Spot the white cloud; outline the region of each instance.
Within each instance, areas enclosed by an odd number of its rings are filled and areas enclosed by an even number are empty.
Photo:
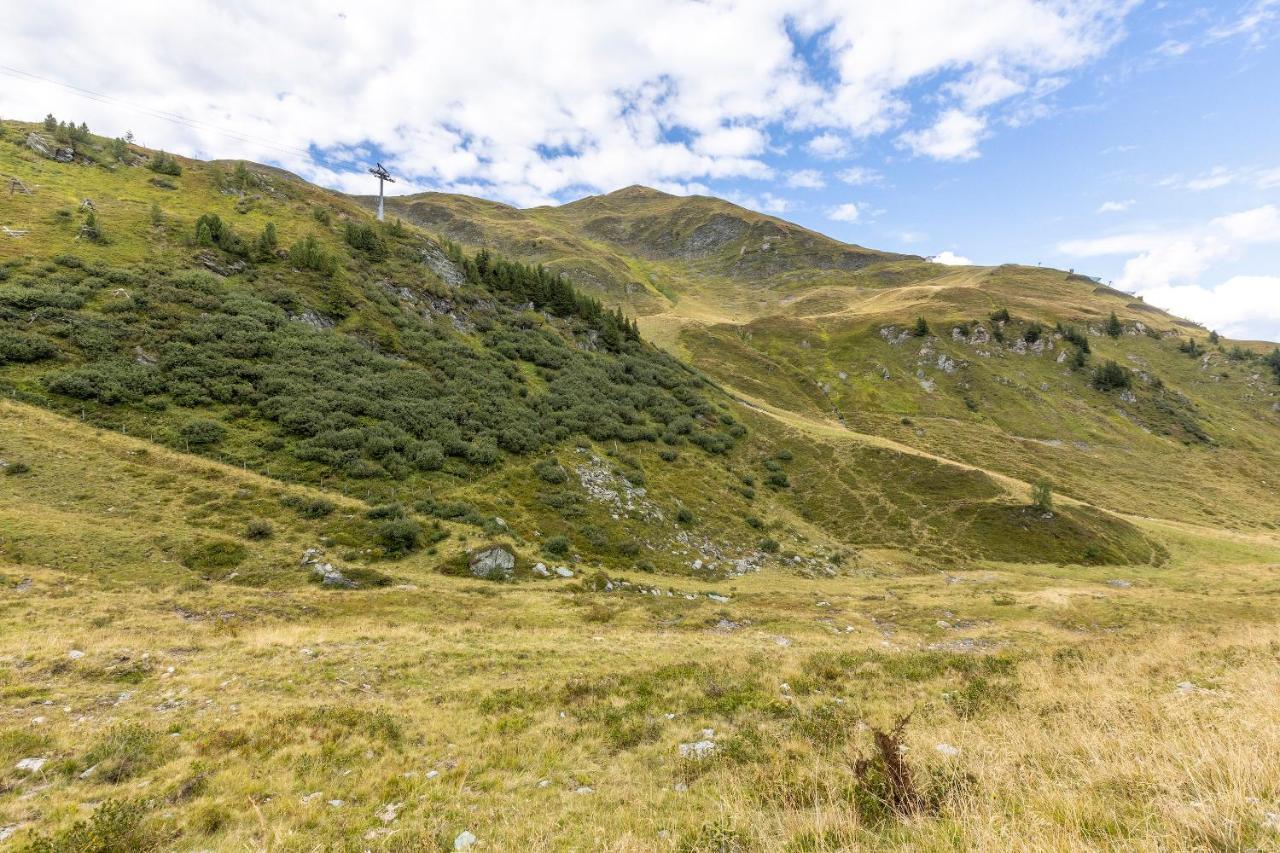
[[[806,142],[805,149],[812,155],[825,159],[836,159],[847,156],[850,151],[849,143],[845,138],[835,133],[827,132],[812,138]]]
[[[1160,180],[1159,186],[1169,188],[1202,192],[1233,185],[1248,185],[1260,189],[1269,189],[1280,185],[1280,167],[1264,168],[1254,168],[1250,167],[1232,168],[1220,164],[1192,178],[1185,178],[1179,175],[1173,175]]]
[[[837,178],[847,184],[854,186],[875,185],[883,182],[883,175],[874,169],[858,166],[853,166],[837,172]]]
[[[821,173],[816,170],[810,169],[805,169],[792,172],[788,175],[786,180],[787,186],[798,188],[820,189],[826,186],[825,181]]]
[[[972,261],[968,258],[957,254],[947,250],[929,258],[931,262],[944,265],[971,265]]]
[[[854,203],[850,202],[840,204],[830,208],[827,211],[827,217],[834,221],[849,223],[857,223],[860,217],[860,212],[858,206]]]
[[[730,191],[723,194],[726,199],[742,207],[761,212],[777,215],[783,214],[792,208],[792,203],[786,198],[777,196],[769,192],[765,192],[758,195]]]
[[[1099,213],[1123,212],[1127,210],[1135,203],[1135,199],[1127,199],[1118,201],[1114,200],[1109,200],[1102,203],[1096,211]]]
[[[978,156],[978,145],[985,133],[986,123],[982,117],[966,113],[958,109],[950,109],[941,114],[935,123],[927,129],[905,133],[899,137],[900,144],[918,155],[940,160],[969,160]]]
[[[1119,234],[1101,238],[1065,241],[1058,246],[1060,253],[1080,257],[1130,255],[1115,286],[1140,295],[1150,303],[1227,332],[1251,327],[1258,337],[1280,338],[1280,325],[1266,319],[1277,297],[1265,288],[1277,279],[1267,276],[1236,276],[1227,283],[1208,288],[1199,281],[1215,264],[1239,259],[1250,246],[1280,243],[1280,207],[1265,205],[1208,220],[1201,225],[1168,231]]]
[[[1232,277],[1217,285],[1164,285],[1149,288],[1142,293],[1145,300],[1168,310],[1176,315],[1193,319],[1232,338],[1277,340],[1280,336],[1280,276],[1241,275]]]
[[[817,0],[762,2],[690,2],[686,0],[608,0],[584,4],[537,0],[431,4],[373,0],[348,14],[339,0],[318,0],[301,13],[290,4],[240,4],[195,0],[174,14],[158,14],[146,0],[117,0],[109,4],[53,0],[6,8],[3,62],[26,72],[110,95],[104,103],[28,78],[4,82],[5,116],[37,119],[50,110],[113,134],[132,127],[141,142],[189,155],[266,160],[338,189],[369,191],[362,150],[368,148],[402,178],[396,189],[425,186],[474,192],[524,205],[636,183],[682,186],[716,180],[777,178],[766,159],[779,135],[803,134],[815,156],[844,157],[852,139],[899,130],[910,113],[909,98],[929,97],[942,103],[943,118],[934,128],[914,132],[912,149],[951,160],[973,156],[987,122],[983,113],[1030,96],[1102,54],[1121,35],[1130,0],[1071,3],[1030,0],[961,0],[888,4]],[[801,54],[792,38],[818,39],[822,50]],[[164,113],[187,116],[190,123],[169,122]]]

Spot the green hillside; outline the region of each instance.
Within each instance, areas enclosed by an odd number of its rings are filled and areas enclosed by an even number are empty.
[[[1033,266],[949,267],[846,245],[790,224],[710,198],[679,198],[643,188],[632,188],[554,208],[522,210],[435,193],[395,200],[391,209],[473,245],[493,245],[510,254],[569,270],[571,278],[604,300],[638,314],[644,334],[701,369],[734,395],[814,421],[838,423],[857,434],[882,438],[1027,482],[1048,477],[1062,493],[1119,512],[1249,528],[1280,525],[1268,483],[1280,482],[1280,362],[1273,345],[1228,341],[1083,275]],[[574,274],[591,252],[620,273],[611,279]],[[1117,384],[1094,381],[1109,362],[1119,365]],[[926,323],[925,335],[915,335],[919,318]]]
[[[1280,423],[1280,366],[1271,346],[1225,341],[1077,274],[1029,267],[957,268],[850,245],[713,198],[679,198],[640,187],[533,211],[441,193],[389,200],[386,224],[356,200],[256,163],[180,159],[68,126],[0,122],[0,282],[0,842],[33,851],[452,849],[471,832],[479,849],[673,851],[1019,848],[1238,849],[1266,847],[1280,764],[1274,668]]]

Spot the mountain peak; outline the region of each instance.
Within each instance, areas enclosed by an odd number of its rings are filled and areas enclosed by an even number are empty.
[[[673,195],[653,188],[638,184],[634,184],[608,193],[603,197],[618,199],[635,198],[670,198],[674,197]]]

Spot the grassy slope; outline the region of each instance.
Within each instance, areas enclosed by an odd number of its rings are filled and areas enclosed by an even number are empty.
[[[744,402],[731,407],[750,435],[725,457],[707,457],[686,446],[668,463],[660,445],[562,444],[554,452],[570,470],[594,452],[609,471],[643,471],[649,496],[669,520],[681,505],[693,511],[687,526],[617,516],[573,481],[554,488],[536,478],[529,457],[424,482],[296,485],[158,444],[117,409],[64,405],[37,393],[36,366],[5,367],[4,379],[65,412],[0,402],[0,459],[30,468],[0,479],[0,697],[0,827],[13,827],[19,843],[41,833],[79,850],[84,840],[64,834],[81,818],[128,849],[433,849],[469,827],[489,849],[741,849],[1183,847],[1235,848],[1266,844],[1265,813],[1278,807],[1274,660],[1274,574],[1280,543],[1267,528],[1230,532],[1172,504],[1180,521],[1125,520],[1063,498],[1051,522],[1025,511],[1028,475],[934,444],[899,422],[864,425],[841,392],[814,389],[865,347],[896,371],[913,375],[919,342],[890,348],[867,315],[835,325],[848,302],[937,270],[907,258],[851,271],[764,275],[753,314],[724,317],[733,253],[690,259],[621,255],[629,270],[666,270],[683,287],[645,327],[683,345]],[[283,198],[223,194],[214,168],[189,162],[176,192],[151,187],[149,171],[54,165],[0,142],[5,171],[19,172],[38,194],[0,208],[2,221],[34,229],[25,242],[0,244],[31,270],[70,250],[104,266],[187,264],[185,236],[197,214],[216,209],[247,234],[274,220],[284,243],[312,231],[340,252],[339,237],[311,224],[313,204],[358,219],[350,202],[278,177]],[[510,534],[445,521],[446,541],[395,560],[370,556],[369,500],[416,500],[424,489],[506,519]],[[577,579],[494,584],[441,574],[441,564],[495,535],[512,543],[528,565],[543,539],[560,532],[582,552]],[[875,802],[876,781],[854,775],[855,758],[872,754],[870,732],[913,710],[908,756],[931,803],[928,814],[902,822]],[[299,552],[321,545],[346,568],[379,572],[388,585],[339,592],[310,584]],[[751,554],[763,536],[782,543],[763,571],[735,578],[691,577],[690,561]],[[396,342],[381,302],[356,298],[335,333]],[[54,215],[92,196],[113,242],[83,247]],[[677,744],[697,740],[712,727],[718,755],[703,762],[680,759]],[[1163,358],[1156,341],[1127,337],[1098,347]],[[635,540],[664,574],[646,574],[617,546]],[[946,402],[936,415],[905,408],[915,423],[961,423]],[[328,517],[307,519],[290,497],[334,503]],[[309,305],[329,298],[305,276],[289,281]],[[1216,417],[1230,418],[1237,395],[1224,378]],[[253,519],[271,522],[270,539],[244,536]],[[104,800],[134,803],[108,826]],[[13,767],[28,756],[49,759],[35,775]],[[915,406],[936,398],[904,391],[894,405]],[[645,590],[608,589],[599,570]],[[151,228],[151,200],[161,200],[167,224]],[[386,824],[375,813],[394,802],[399,815]],[[765,479],[780,471],[791,486],[773,490]],[[604,532],[607,546],[590,545],[588,528]],[[1007,354],[992,363],[1042,365]],[[951,759],[933,748],[941,742],[961,748]],[[1245,437],[1267,441],[1263,420]],[[1212,691],[1176,692],[1180,680]]]
[[[343,592],[286,584],[267,595],[167,561],[155,537],[219,536],[237,505],[275,520],[275,539],[252,546],[256,565],[297,573],[296,551],[360,508],[349,501],[330,522],[308,522],[275,508],[278,485],[238,469],[168,451],[19,404],[3,404],[3,458],[29,460],[31,473],[0,477],[0,511],[7,533],[0,549],[0,692],[8,712],[0,726],[0,825],[56,837],[107,800],[137,804],[104,831],[132,849],[444,849],[466,828],[494,849],[708,850],[733,840],[745,849],[954,848],[1242,848],[1270,843],[1264,817],[1280,797],[1274,661],[1276,539],[1148,525],[1173,555],[1161,569],[1024,567],[969,561],[946,572],[926,571],[900,553],[869,551],[852,575],[816,580],[770,571],[712,587],[731,601],[709,601],[704,585],[663,578],[673,597],[607,591],[570,581],[496,585],[440,575],[414,558],[397,567],[399,586]],[[909,710],[908,757],[921,786],[939,799],[930,815],[901,823],[860,795],[853,760],[874,750],[859,721],[883,728]],[[719,756],[701,762],[680,759],[677,744],[695,741],[711,727]],[[29,756],[49,759],[35,775],[13,767]],[[401,804],[389,824],[377,815],[387,804]],[[940,742],[961,750],[951,758],[934,749]]]
[[[1082,276],[1036,267],[940,267],[917,259],[865,254],[858,246],[843,249],[872,263],[833,270],[842,245],[787,224],[710,199],[682,199],[634,188],[556,208],[503,209],[503,217],[473,217],[469,200],[442,195],[399,203],[410,218],[422,203],[436,213],[430,223],[471,242],[495,244],[516,255],[557,263],[563,246],[572,243],[575,258],[594,250],[614,264],[647,264],[669,298],[665,306],[634,301],[614,287],[603,295],[639,312],[646,336],[706,371],[736,395],[793,413],[809,424],[836,419],[852,430],[1025,481],[1048,477],[1062,493],[1122,513],[1177,518],[1204,524],[1254,527],[1279,525],[1268,485],[1280,481],[1280,388],[1265,365],[1229,358],[1231,350],[1266,353],[1272,345],[1239,341],[1208,347],[1206,331]],[[1091,330],[1092,357],[1086,370],[1072,371],[1056,358],[1075,348],[1050,333],[1048,350],[1022,354],[1011,346],[1032,321],[1051,329],[1060,322]],[[1091,369],[1110,358],[1133,370],[1138,379],[1133,402],[1088,387]],[[1013,315],[1005,346],[952,339],[957,324],[980,323],[991,332],[990,313],[1004,307]],[[733,217],[750,224],[742,237],[731,229],[722,245],[701,251],[682,251],[696,230]],[[891,346],[879,332],[886,327],[909,328],[920,315],[929,320],[935,337]],[[1111,311],[1121,319],[1127,333],[1114,341],[1099,332]],[[1177,351],[1188,337],[1209,350],[1198,358]],[[957,367],[943,371],[937,359],[944,354]],[[786,235],[770,240],[753,229]]]

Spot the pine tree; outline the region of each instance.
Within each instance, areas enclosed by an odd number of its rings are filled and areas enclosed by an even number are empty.
[[[53,133],[57,131],[58,127],[58,122],[52,113],[46,115],[43,121],[43,127],[46,132]]]
[[[914,328],[914,335],[917,337],[926,337],[929,333],[929,325],[923,316],[919,316],[916,321]]]
[[[1113,310],[1105,324],[1105,333],[1112,338],[1118,338],[1123,332],[1123,327]]]

